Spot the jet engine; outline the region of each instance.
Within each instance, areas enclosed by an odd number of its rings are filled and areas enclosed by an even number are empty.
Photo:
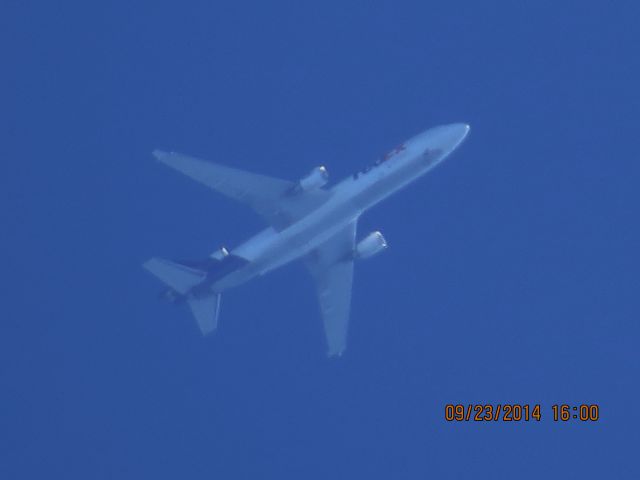
[[[209,256],[212,258],[220,261],[222,260],[229,255],[229,251],[223,246],[221,248],[217,250],[212,254]]]
[[[357,244],[355,251],[356,258],[366,258],[371,257],[379,253],[383,250],[387,248],[387,243],[381,232],[377,231],[374,231],[367,236]]]
[[[315,168],[306,176],[301,179],[298,184],[298,191],[309,191],[321,188],[328,182],[329,176],[327,169],[323,165]]]

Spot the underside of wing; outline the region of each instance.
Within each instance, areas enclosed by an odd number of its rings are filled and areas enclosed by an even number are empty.
[[[329,356],[341,355],[346,348],[350,310],[353,275],[353,255],[355,240],[357,220],[354,221],[306,257],[305,263],[316,283],[319,302],[322,314]]]
[[[162,163],[174,169],[224,195],[247,205],[255,211],[277,230],[282,230],[321,205],[328,199],[329,193],[325,190],[319,189],[307,192],[299,192],[296,188],[296,183],[232,168],[196,158],[172,152],[165,152],[157,150],[152,153]]]

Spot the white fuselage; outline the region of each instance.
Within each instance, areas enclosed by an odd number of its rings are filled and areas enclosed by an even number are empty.
[[[458,146],[468,133],[469,127],[465,124],[454,124],[437,127],[423,132],[392,151],[374,165],[345,179],[331,188],[328,200],[305,217],[280,231],[269,227],[231,251],[231,253],[248,261],[247,265],[229,274],[211,285],[211,289],[220,292],[243,283],[253,278],[305,256],[355,220],[366,210],[436,166]]]

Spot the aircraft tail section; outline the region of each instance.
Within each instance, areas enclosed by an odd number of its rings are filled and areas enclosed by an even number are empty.
[[[213,293],[209,295],[201,297],[193,296],[187,296],[187,302],[203,335],[206,335],[215,331],[217,327],[219,313],[220,309],[221,295],[218,293]]]
[[[206,272],[164,259],[154,257],[143,264],[143,267],[171,288],[180,294],[185,295],[189,290],[203,281],[206,277]]]
[[[179,294],[179,298],[186,300],[203,335],[213,332],[217,327],[221,297],[220,293],[210,293],[203,295],[194,294],[191,290],[205,280],[207,273],[196,268],[182,264],[159,258],[153,258],[144,263],[143,267],[171,288],[172,295]]]

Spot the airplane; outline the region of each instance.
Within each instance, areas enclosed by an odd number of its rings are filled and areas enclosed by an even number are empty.
[[[155,150],[153,154],[157,160],[216,191],[251,207],[270,226],[234,249],[221,248],[204,260],[195,262],[177,262],[153,257],[142,266],[169,287],[161,296],[169,301],[188,305],[203,335],[214,332],[217,328],[222,293],[230,289],[296,260],[302,260],[315,281],[325,333],[328,357],[341,356],[346,349],[355,261],[372,257],[387,248],[387,243],[381,232],[374,231],[356,243],[357,222],[362,213],[438,165],[460,145],[469,132],[470,126],[461,122],[429,129],[396,147],[370,166],[357,172],[327,190],[328,172],[324,166],[317,167],[297,182],[293,182],[247,172],[177,153]]]

